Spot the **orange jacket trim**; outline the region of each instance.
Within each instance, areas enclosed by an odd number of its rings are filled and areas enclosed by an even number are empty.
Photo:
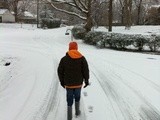
[[[65,88],[81,88],[82,86],[83,85],[79,85],[75,86],[65,86]]]
[[[82,56],[82,55],[79,51],[75,50],[72,50],[68,51],[68,54],[71,58],[76,59],[83,57]]]

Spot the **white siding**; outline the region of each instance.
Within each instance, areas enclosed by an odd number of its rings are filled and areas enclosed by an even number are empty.
[[[14,15],[13,15],[8,11],[7,11],[3,14],[2,18],[2,22],[15,22],[15,18]]]

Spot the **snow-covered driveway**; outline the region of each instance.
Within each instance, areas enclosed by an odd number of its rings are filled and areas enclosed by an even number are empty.
[[[68,44],[70,41],[70,36],[66,36],[64,35],[67,28],[61,28],[50,30],[44,30],[32,28],[33,27],[27,25],[20,29],[20,25],[11,25],[1,24],[0,31],[0,120],[66,120],[66,100],[65,91],[59,84],[57,76],[57,68],[59,61],[65,54],[68,49]],[[160,120],[160,73],[160,56],[154,55],[122,52],[104,49],[99,49],[85,44],[81,41],[77,41],[79,45],[79,49],[88,61],[90,69],[90,79],[91,85],[85,89],[82,90],[82,95],[81,104],[82,114],[80,118],[73,118],[79,120]],[[12,63],[8,66],[5,66],[5,63]]]

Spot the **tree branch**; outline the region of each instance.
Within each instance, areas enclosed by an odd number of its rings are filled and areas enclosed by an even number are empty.
[[[73,15],[80,18],[80,19],[85,20],[86,20],[86,17],[81,16],[81,15],[74,12],[72,12],[62,9],[58,8],[51,2],[47,0],[48,3],[55,9],[61,12],[67,13],[68,14]]]
[[[77,1],[76,3],[77,0],[73,0],[77,8],[78,9],[82,12],[86,14],[88,13],[88,10],[86,10],[80,7],[82,6],[78,5]]]
[[[86,5],[80,0],[78,0],[79,2],[85,10],[88,10]]]
[[[74,3],[65,1],[61,0],[63,1],[55,0],[51,0],[55,3],[63,4],[67,4],[73,7],[77,7],[76,6]],[[54,3],[50,2],[51,3],[53,4]],[[47,1],[49,2],[48,0]]]

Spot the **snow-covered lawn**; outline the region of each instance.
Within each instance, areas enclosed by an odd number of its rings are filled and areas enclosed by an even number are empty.
[[[124,27],[125,26],[121,26],[113,27],[112,31],[116,33],[120,33],[131,34],[140,34],[147,35],[156,34],[160,34],[160,25],[156,25],[154,26],[150,25],[146,26],[144,25],[142,26],[132,26],[130,30],[125,30]],[[108,30],[104,27],[98,27],[98,28],[94,30],[99,31],[103,31],[108,32]]]
[[[36,26],[15,24],[0,24],[0,120],[66,120],[66,91],[59,84],[57,73],[57,68],[59,61],[65,54],[68,49],[68,44],[70,41],[71,36],[65,36],[66,27],[48,30],[36,29]],[[143,54],[139,53],[123,52],[105,49],[98,49],[93,46],[87,45],[80,40],[78,40],[79,47],[79,51],[85,56],[88,61],[90,70],[90,86],[82,90],[81,107],[82,114],[79,118],[75,118],[72,120],[160,120],[160,56],[156,55]],[[158,31],[155,33],[160,32],[158,26],[144,26],[142,27],[138,26],[136,31],[143,34]],[[117,27],[112,30],[119,31],[124,31],[122,27]]]

